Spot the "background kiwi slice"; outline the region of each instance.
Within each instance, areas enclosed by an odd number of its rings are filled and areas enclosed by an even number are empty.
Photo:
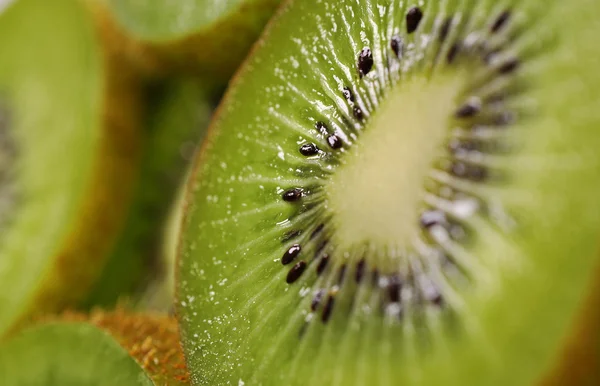
[[[231,85],[198,158],[189,188],[181,245],[177,304],[185,350],[193,381],[200,384],[437,385],[531,385],[551,371],[576,325],[594,314],[573,318],[590,287],[597,258],[599,170],[598,99],[600,53],[594,39],[600,32],[600,4],[591,0],[563,2],[467,0],[457,1],[344,0],[298,1],[287,2]]]
[[[127,210],[127,220],[113,248],[109,253],[109,259],[101,277],[86,302],[88,306],[99,305],[109,306],[121,297],[130,296],[134,300],[141,295],[147,286],[154,281],[162,282],[171,269],[172,261],[165,256],[164,249],[167,216],[184,177],[185,172],[196,147],[203,137],[213,110],[213,94],[217,92],[203,86],[196,79],[172,79],[145,85],[144,92],[144,129],[141,146],[141,165],[134,187],[135,191],[131,205]],[[169,287],[168,292],[170,298],[172,291]]]
[[[89,15],[78,2],[63,0],[54,1],[51,7],[41,0],[22,0],[12,4],[0,14],[0,102],[2,113],[0,128],[0,217],[0,334],[21,317],[34,309],[50,311],[82,300],[101,269],[107,252],[124,218],[125,206],[130,197],[130,182],[137,164],[139,144],[139,101],[135,79],[111,52],[103,50]]]
[[[188,377],[179,344],[175,319],[151,315],[125,314],[120,310],[112,313],[96,311],[89,316],[77,314],[65,314],[58,320],[51,320],[26,328],[0,346],[0,371],[3,383],[11,386],[30,385],[112,385],[116,386],[145,385],[188,385]]]
[[[106,26],[114,32],[114,36],[129,54],[130,59],[140,68],[152,74],[164,74],[185,72],[200,75],[207,79],[226,81],[244,57],[251,46],[278,5],[281,0],[196,0],[140,2],[133,0],[91,0],[91,4],[102,24]]]

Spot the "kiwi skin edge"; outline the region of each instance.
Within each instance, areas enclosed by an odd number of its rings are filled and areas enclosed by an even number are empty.
[[[177,323],[174,318],[156,314],[137,314],[127,313],[123,308],[117,307],[117,309],[107,312],[100,310],[93,310],[89,315],[73,312],[66,312],[59,316],[52,316],[43,321],[66,322],[82,322],[89,323],[107,332],[131,355],[153,380],[158,385],[185,385],[189,383],[189,377],[180,345]]]
[[[600,385],[600,280],[600,264],[598,264],[593,275],[593,281],[575,317],[567,337],[551,370],[539,381],[539,386],[555,386],[570,385],[589,386]]]
[[[256,27],[263,25],[279,4],[281,0],[266,0],[243,2],[235,9],[218,19],[213,23],[187,35],[164,41],[145,41],[128,33],[113,16],[109,5],[99,1],[87,0],[89,7],[97,21],[105,30],[110,31],[110,40],[119,44],[108,44],[114,46],[121,45],[130,63],[146,77],[164,77],[176,74],[196,75],[207,81],[216,78],[219,83],[226,83],[245,57],[249,48],[258,37],[260,29]]]
[[[101,138],[92,174],[94,178],[89,184],[79,211],[79,215],[56,257],[43,278],[36,293],[25,307],[20,317],[8,331],[9,336],[25,322],[30,314],[58,310],[78,303],[84,298],[101,271],[107,254],[124,221],[124,215],[132,193],[132,182],[135,178],[140,157],[141,103],[139,80],[132,69],[124,64],[122,54],[109,48],[108,33],[101,25],[97,25],[97,33],[104,70],[104,92],[102,97]]]

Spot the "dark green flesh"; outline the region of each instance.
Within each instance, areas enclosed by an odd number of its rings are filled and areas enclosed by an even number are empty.
[[[165,269],[163,251],[165,224],[169,209],[182,182],[190,159],[195,151],[195,144],[200,142],[204,136],[212,110],[211,91],[199,85],[197,81],[192,79],[166,81],[148,86],[146,107],[147,115],[144,149],[139,179],[127,222],[112,252],[101,277],[86,303],[88,307],[99,305],[110,306],[120,298],[128,296],[134,299],[143,291],[146,283],[156,279]]]
[[[144,385],[149,386],[154,384],[137,363],[110,335],[96,327],[85,323],[63,323],[51,323],[23,330],[17,335],[0,345],[0,378],[4,386],[32,386],[36,385],[53,386],[125,386]]]
[[[594,18],[600,15],[600,6],[591,0],[548,4],[542,1],[419,1],[423,17],[414,32],[409,30],[411,8],[418,2],[388,1],[325,1],[292,1],[270,28],[231,86],[201,154],[188,192],[189,205],[181,244],[177,306],[189,366],[196,384],[401,385],[530,385],[551,366],[596,263],[597,236],[600,224],[597,133],[600,75],[595,68],[600,58],[592,36],[600,29]],[[460,79],[451,115],[445,119],[446,137],[422,182],[423,198],[409,220],[419,232],[409,245],[383,245],[365,240],[341,247],[334,240],[347,223],[341,223],[328,183],[343,169],[373,125],[379,107],[413,79],[442,85],[448,79]],[[405,50],[399,59],[391,43],[393,36],[403,37]],[[367,46],[373,54],[373,67],[360,63],[359,54]],[[403,118],[412,114],[397,105],[397,130],[405,130]],[[401,176],[412,164],[395,164],[391,158],[389,167]],[[321,150],[307,157],[300,149],[311,142]],[[347,188],[370,191],[363,181],[354,181]],[[435,116],[438,110],[424,106],[418,112]],[[352,90],[354,102],[344,98],[344,86]],[[393,180],[381,182],[380,190],[395,186]],[[330,257],[323,271],[319,268],[325,254]],[[468,103],[473,95],[480,98],[481,105]],[[461,43],[461,51],[452,54],[454,43]],[[402,202],[381,202],[391,209]],[[375,203],[380,193],[372,187]]]

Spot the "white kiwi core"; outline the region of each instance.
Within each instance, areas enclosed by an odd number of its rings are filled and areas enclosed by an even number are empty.
[[[328,195],[328,205],[334,214],[336,242],[343,250],[362,243],[394,247],[409,247],[419,229],[418,212],[424,192],[423,187],[434,161],[440,154],[448,133],[448,121],[456,107],[456,99],[461,83],[459,77],[436,77],[435,83],[422,79],[412,79],[400,84],[393,89],[367,125],[357,142],[344,158],[344,164],[338,169],[326,188]]]

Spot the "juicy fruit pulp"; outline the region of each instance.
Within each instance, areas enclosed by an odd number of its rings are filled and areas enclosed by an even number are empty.
[[[15,386],[41,384],[50,386],[69,385],[139,385],[150,386],[154,384],[141,367],[116,341],[103,331],[91,325],[83,323],[62,323],[56,322],[26,329],[0,346],[0,369],[5,384]]]
[[[167,385],[172,386],[188,384],[188,377],[180,347],[176,321],[172,318],[150,314],[128,314],[121,309],[108,313],[97,310],[88,315],[67,312],[59,316],[53,316],[48,320],[38,320],[36,325],[25,328],[0,345],[0,368],[5,384],[13,386],[38,384],[51,385]]]
[[[600,120],[596,109],[600,76],[594,68],[600,56],[592,41],[600,27],[594,20],[600,13],[600,6],[589,0],[548,4],[540,1],[353,1],[290,2],[266,32],[256,50],[232,85],[198,160],[190,188],[180,256],[178,306],[189,367],[195,382],[265,384],[531,384],[550,368],[568,332],[573,315],[590,282],[596,254],[596,236],[600,227],[596,152],[600,140],[593,130]]]
[[[142,69],[150,71],[151,74],[192,73],[203,77],[204,82],[215,82],[220,85],[227,81],[279,4],[280,0],[193,0],[144,2],[128,0],[95,0],[91,3],[99,12],[101,22],[121,35],[117,44],[127,43],[130,59]]]
[[[35,306],[41,310],[52,310],[81,300],[103,263],[103,256],[115,233],[121,218],[136,157],[136,103],[123,70],[111,74],[101,52],[91,19],[81,4],[68,0],[55,1],[49,8],[43,0],[22,0],[13,3],[0,14],[0,104],[8,113],[8,123],[0,129],[3,145],[7,134],[14,153],[8,165],[8,180],[0,175],[0,192],[2,203],[6,199],[5,188],[8,181],[9,193],[16,192],[9,201],[10,210],[7,223],[3,215],[7,211],[0,210],[2,229],[0,233],[0,334]],[[6,151],[0,150],[0,162],[5,162]],[[32,47],[22,42],[35,42]]]

